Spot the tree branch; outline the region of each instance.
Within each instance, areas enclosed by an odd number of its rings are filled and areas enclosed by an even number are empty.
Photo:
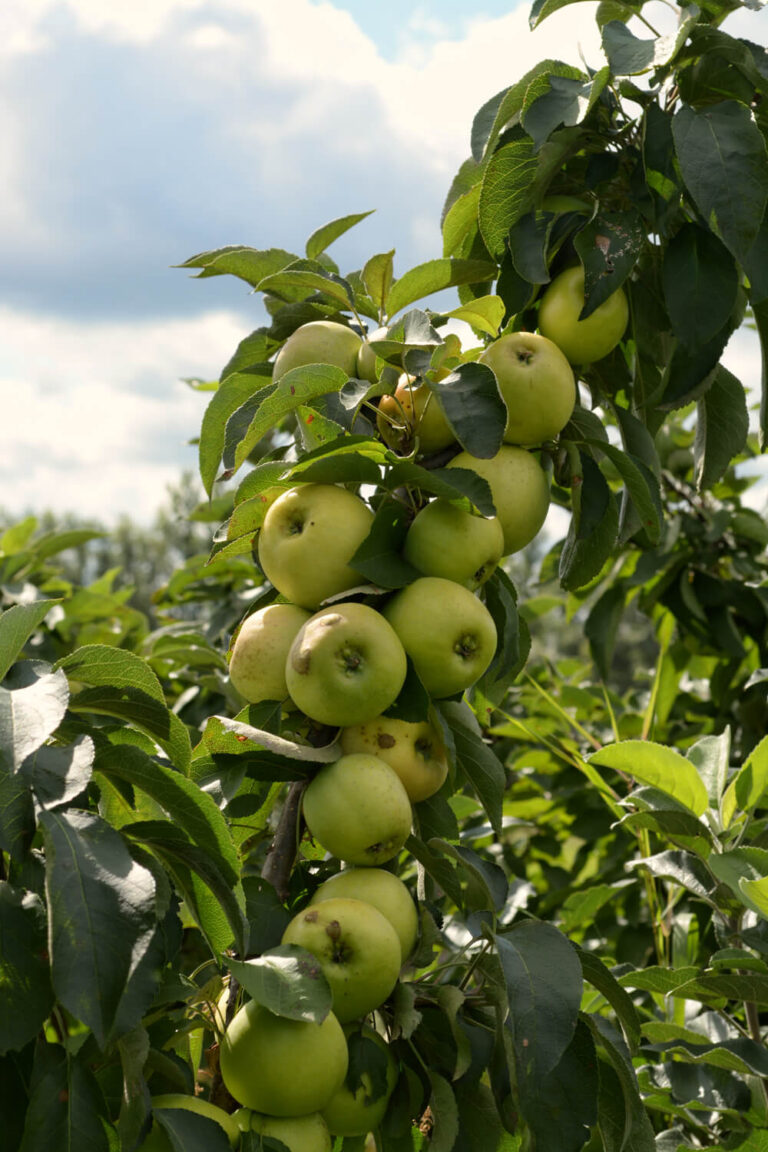
[[[275,889],[282,903],[288,898],[290,874],[296,857],[299,840],[299,826],[303,793],[307,784],[306,779],[291,783],[276,831],[266,857],[262,872],[262,878],[268,881]]]

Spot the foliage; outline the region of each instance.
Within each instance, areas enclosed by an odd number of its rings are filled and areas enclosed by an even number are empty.
[[[737,2],[682,7],[673,36],[658,36],[640,5],[604,4],[597,11],[608,65],[596,73],[546,60],[485,105],[473,121],[472,148],[445,201],[443,256],[394,277],[394,252],[378,254],[344,277],[325,249],[366,214],[335,220],[308,239],[305,255],[235,246],[186,261],[204,277],[233,273],[262,293],[272,322],[245,337],[223,371],[200,429],[200,474],[210,497],[218,481],[240,477],[209,557],[191,554],[155,593],[151,623],[109,571],[80,586],[53,559],[94,535],[85,528],[39,535],[28,519],[0,537],[0,1080],[5,1147],[35,1152],[60,1144],[89,1149],[137,1148],[151,1126],[151,1096],[198,1092],[231,1111],[218,1071],[217,1040],[243,993],[290,1018],[321,1019],[328,993],[279,942],[288,919],[336,867],[301,829],[299,797],[334,737],[278,703],[244,706],[227,679],[226,643],[243,615],[277,596],[253,563],[269,490],[311,480],[364,488],[377,515],[354,563],[371,600],[411,581],[400,554],[404,521],[432,494],[492,513],[489,487],[448,463],[452,453],[399,455],[376,433],[376,401],[405,370],[437,389],[459,446],[489,458],[500,446],[499,395],[477,355],[500,332],[534,327],[542,288],[567,263],[584,263],[588,313],[622,284],[630,301],[630,326],[616,351],[579,371],[582,402],[557,440],[541,446],[555,501],[569,513],[567,535],[542,557],[535,585],[518,556],[491,579],[481,592],[500,633],[496,660],[466,698],[435,702],[452,760],[447,786],[415,807],[414,830],[396,867],[420,902],[421,942],[377,1020],[399,1064],[399,1080],[377,1139],[385,1152],[490,1148],[622,1152],[687,1148],[760,1149],[767,1139],[768,873],[765,796],[768,780],[766,524],[743,500],[749,485],[740,468],[766,438],[768,402],[762,401],[757,438],[748,431],[749,392],[719,361],[729,338],[749,314],[768,347],[766,52],[718,27]],[[272,379],[273,355],[300,325],[327,317],[371,332],[376,383],[318,364]],[[175,1152],[215,1147],[207,1119],[190,1113],[180,1125],[157,1110]],[[412,305],[455,287],[459,305],[440,312]],[[450,320],[468,323],[477,345],[456,353]],[[621,661],[627,630],[640,631],[635,662]],[[536,0],[533,24],[562,8],[560,0]],[[628,27],[634,14],[653,32],[643,40]],[[424,701],[411,679],[404,704]],[[216,1004],[228,980],[229,1006]]]

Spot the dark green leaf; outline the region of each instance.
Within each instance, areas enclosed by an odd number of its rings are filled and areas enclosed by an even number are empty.
[[[224,1129],[217,1121],[185,1108],[159,1108],[152,1111],[155,1120],[167,1137],[172,1152],[231,1152],[231,1146]]]
[[[486,480],[470,469],[456,468],[427,469],[408,460],[401,460],[387,472],[384,481],[386,486],[391,492],[403,485],[413,486],[444,499],[455,501],[464,495],[483,516],[495,516],[495,506],[492,501],[489,486]]]
[[[227,423],[232,415],[255,393],[266,394],[271,390],[271,377],[271,365],[264,365],[264,375],[258,376],[237,373],[231,376],[224,382],[213,396],[205,412],[201,426],[198,454],[200,475],[206,491],[210,496],[217,478],[224,449]]]
[[[491,861],[485,860],[475,852],[468,848],[455,845],[438,838],[429,841],[428,847],[442,852],[454,858],[462,869],[470,876],[475,892],[467,895],[465,902],[467,907],[473,910],[484,908],[500,911],[506,903],[508,892],[508,884],[503,870]]]
[[[715,882],[705,866],[697,857],[688,852],[677,850],[670,850],[629,862],[628,867],[645,868],[655,876],[669,880],[704,900],[711,901],[715,886]]]
[[[107,1108],[95,1077],[85,1062],[59,1044],[47,1043],[41,1040],[36,1047],[30,1087],[30,1100],[21,1148],[22,1152],[47,1152],[54,1149],[76,1149],[80,1152],[112,1152],[113,1146],[107,1127]]]
[[[429,1144],[430,1152],[450,1152],[454,1147],[458,1133],[459,1115],[453,1088],[446,1079],[431,1069],[429,1075],[431,1089],[429,1105],[434,1121]]]
[[[385,588],[401,588],[421,575],[400,554],[410,523],[410,516],[403,504],[393,500],[384,500],[378,508],[370,531],[349,562],[351,567],[372,583]]]
[[[47,930],[45,909],[38,895],[13,888],[5,881],[0,881],[0,1054],[22,1049],[41,1029],[54,1004],[47,953]]]
[[[615,1012],[623,1028],[625,1037],[630,1048],[634,1051],[640,1042],[641,1032],[640,1016],[631,998],[599,957],[593,953],[577,948],[577,952],[581,963],[584,978],[604,996]]]
[[[494,373],[485,365],[477,363],[467,363],[458,366],[447,376],[436,383],[426,379],[427,386],[439,397],[441,407],[458,441],[464,449],[479,458],[490,458],[496,455],[501,447],[506,419],[506,408],[500,394]]]
[[[532,141],[527,137],[504,145],[492,155],[485,172],[479,204],[479,218],[480,230],[488,250],[499,260],[503,255],[508,234],[513,225],[534,207],[534,196],[533,181],[539,165]]]
[[[749,416],[745,391],[740,381],[722,365],[719,365],[711,385],[697,405],[697,419],[694,446],[694,475],[699,491],[711,488],[721,477],[733,459],[745,449],[749,427]]]
[[[307,241],[305,250],[308,260],[314,260],[318,257],[338,238],[371,214],[375,210],[371,210],[361,213],[348,215],[334,220],[316,230]]]
[[[632,456],[613,444],[587,440],[591,445],[607,456],[623,480],[630,499],[636,510],[643,528],[652,544],[658,543],[662,527],[663,513],[659,481],[652,471],[639,459]]]
[[[735,303],[738,286],[738,272],[734,259],[720,240],[711,232],[691,222],[682,226],[666,248],[662,270],[662,278],[665,302],[675,335],[687,346],[694,348],[703,344],[726,324]]]
[[[575,478],[579,489],[578,505],[574,499],[574,510],[566,539],[560,555],[559,573],[561,585],[568,590],[580,588],[591,581],[601,570],[609,558],[615,546],[618,528],[618,510],[614,496],[595,462],[587,455],[580,453],[582,476]]]
[[[331,1010],[331,990],[316,957],[297,945],[287,944],[275,948],[256,959],[241,962],[226,958],[227,965],[252,998],[277,1015],[292,1019],[321,1023]]]
[[[253,876],[245,876],[242,882],[246,903],[246,914],[249,924],[249,951],[256,955],[279,946],[285,929],[291,917],[290,912],[285,908],[273,886],[261,877]]]
[[[448,861],[445,857],[434,852],[416,836],[410,835],[404,847],[415,859],[456,906],[460,908],[463,906],[463,895],[458,872],[455,866]],[[398,984],[397,988],[406,987]]]
[[[549,241],[555,217],[551,212],[532,212],[525,213],[511,228],[508,239],[511,258],[515,270],[524,281],[530,284],[543,284],[549,281],[550,277],[547,259]]]
[[[602,1027],[599,1017],[589,1016],[587,1020],[595,1038],[607,1054],[609,1062],[599,1061],[598,1125],[605,1152],[657,1152],[653,1129],[639,1092],[634,1072],[615,1042],[618,1038],[607,1035],[607,1022],[602,1022],[606,1027]]]
[[[531,645],[530,635],[526,621],[519,616],[517,605],[517,595],[514,586],[503,569],[498,568],[484,585],[484,600],[496,626],[498,639],[497,648],[491,663],[483,678],[483,683],[489,685],[497,683],[504,685],[511,684],[525,664]]]
[[[52,607],[60,601],[54,599],[45,599],[26,604],[16,604],[0,614],[0,680],[4,679],[12,665],[16,662],[27,641],[39,626]]]
[[[579,1020],[572,1038],[556,1066],[540,1078],[527,1077],[521,1086],[520,1094],[522,1111],[535,1138],[537,1147],[558,1149],[558,1152],[578,1152],[587,1141],[590,1129],[597,1119],[598,1072],[594,1040],[587,1026]]]
[[[39,815],[46,846],[46,890],[49,908],[52,979],[57,998],[78,1019],[90,1027],[102,1049],[112,1037],[119,1018],[129,1017],[133,1028],[150,1003],[155,992],[155,973],[147,972],[139,983],[129,978],[151,944],[155,926],[155,882],[150,872],[131,858],[124,838],[96,814],[71,810],[64,813],[45,811]]]
[[[585,622],[584,631],[589,642],[591,655],[603,680],[608,680],[619,626],[623,617],[627,599],[627,590],[621,582],[608,587],[594,603]]]
[[[502,806],[506,780],[503,766],[494,753],[479,733],[471,711],[467,704],[440,701],[439,709],[451,729],[455,743],[457,763],[468,779],[484,808],[492,827],[497,833],[501,834]]]
[[[601,214],[584,225],[575,237],[574,246],[585,269],[585,303],[579,318],[584,319],[590,315],[614,293],[627,279],[634,267],[645,243],[645,232],[639,216],[634,211]]]
[[[348,282],[334,273],[328,271],[320,262],[313,260],[296,260],[279,271],[264,277],[256,287],[258,291],[264,292],[286,301],[302,300],[312,293],[319,293],[328,297],[343,308],[348,308],[353,302],[353,292]]]
[[[706,223],[722,240],[738,261],[743,262],[755,242],[764,216],[768,194],[768,159],[764,140],[748,109],[737,101],[724,101],[698,110],[683,105],[674,116],[672,126],[676,151],[685,184]]]
[[[84,791],[92,776],[94,753],[93,740],[88,736],[80,736],[72,745],[62,746],[48,745],[40,748],[21,765],[21,772],[34,792],[37,803],[44,808],[53,808],[69,803]]]

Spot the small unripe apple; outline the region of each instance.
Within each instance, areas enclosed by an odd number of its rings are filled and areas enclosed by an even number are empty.
[[[272,604],[255,612],[244,621],[237,633],[231,652],[229,669],[231,683],[247,702],[256,703],[267,700],[282,701],[289,697],[285,676],[286,659],[291,646],[301,627],[310,617],[310,612],[291,604]]]
[[[458,467],[474,471],[488,482],[493,500],[504,534],[504,556],[520,550],[533,540],[543,526],[549,507],[549,487],[546,474],[533,454],[520,446],[503,445],[495,456],[488,459],[476,458],[464,450],[450,461],[448,467]]]
[[[268,509],[259,535],[258,546],[259,563],[271,583],[292,603],[314,610],[326,599],[365,582],[349,565],[349,561],[368,534],[373,522],[373,512],[361,498],[348,490],[332,484],[305,484],[286,490]]]
[[[306,788],[303,800],[303,812],[310,834],[332,855],[348,863],[366,866],[379,866],[397,854],[410,834],[412,819],[411,805],[404,787],[394,770],[380,758],[363,754],[351,754],[321,768]]]
[[[354,601],[330,606],[312,616],[302,627],[291,646],[286,663],[286,681],[290,697],[301,711],[319,723],[342,727],[365,722],[390,707],[399,694],[407,673],[406,655],[396,634],[384,616],[369,606]]]
[[[277,1016],[255,1001],[248,1001],[236,1014],[222,1038],[219,1051],[221,1075],[228,1091],[238,1102],[255,1111],[275,1116],[295,1117],[322,1110],[344,1081],[347,1072],[348,1050],[341,1024],[332,1012],[320,1024]]]
[[[410,722],[384,716],[380,716],[365,724],[346,728],[341,733],[341,747],[345,753],[364,753],[378,756],[392,767],[401,780],[412,803],[423,801],[436,793],[442,786],[448,774],[449,766],[445,746],[436,728],[428,721]]]
[[[339,897],[345,897],[364,901],[372,905],[391,923],[399,938],[402,964],[410,955],[417,939],[419,923],[416,905],[407,887],[394,873],[376,867],[352,866],[344,869],[320,885],[312,897],[311,904]]]
[[[403,548],[404,558],[424,575],[441,577],[457,582],[474,591],[490,577],[504,554],[504,534],[499,517],[489,518],[472,514],[447,500],[439,498],[432,501],[419,511],[408,530]]]
[[[316,957],[331,989],[333,1012],[342,1024],[365,1015],[381,1005],[394,989],[401,966],[401,951],[399,938],[390,921],[370,903],[349,897],[333,897],[303,909],[288,923],[282,938],[282,944],[294,944],[304,948]]]
[[[380,399],[377,427],[380,434],[389,447],[400,452],[410,452],[414,439],[418,436],[419,454],[431,454],[456,443],[456,438],[442,410],[438,397],[426,383],[416,384],[407,374],[402,374],[393,395],[385,395]]]
[[[315,1112],[308,1115],[292,1117],[276,1117],[241,1108],[236,1114],[241,1132],[253,1131],[264,1137],[270,1137],[280,1141],[292,1152],[330,1152],[332,1143],[328,1127],[321,1113]]]
[[[461,693],[481,677],[492,661],[497,643],[497,633],[493,619],[484,604],[460,584],[437,577],[422,577],[397,592],[383,610],[403,645],[428,693],[438,699]]]
[[[345,1029],[350,1041],[360,1036],[364,1043],[373,1043],[386,1054],[385,1091],[375,1097],[371,1074],[363,1071],[354,1090],[345,1082],[322,1112],[331,1134],[338,1136],[362,1136],[379,1127],[383,1120],[398,1077],[397,1064],[385,1040],[374,1029],[364,1024],[361,1029]]]
[[[538,321],[539,331],[558,346],[570,362],[577,365],[592,363],[608,355],[623,337],[629,319],[629,308],[625,291],[621,286],[583,320],[578,319],[585,303],[584,289],[585,277],[583,266],[578,265],[562,271],[549,285],[542,296],[539,308]]]
[[[539,334],[520,331],[504,335],[488,346],[478,359],[494,372],[508,414],[504,442],[522,445],[535,445],[555,437],[569,420],[576,402],[576,387],[573,372],[566,356],[554,342]]]
[[[278,353],[274,363],[273,379],[276,383],[286,372],[295,368],[316,363],[330,364],[341,368],[350,376],[356,376],[358,353],[362,344],[361,337],[351,329],[335,321],[319,320],[309,322],[296,329],[288,338]]]

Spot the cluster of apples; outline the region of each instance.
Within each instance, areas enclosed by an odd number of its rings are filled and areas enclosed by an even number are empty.
[[[397,857],[411,832],[412,805],[437,793],[448,775],[448,759],[439,731],[429,720],[416,724],[386,716],[404,686],[409,659],[432,700],[460,695],[483,675],[494,655],[498,639],[492,615],[475,593],[503,557],[524,547],[541,529],[550,502],[546,474],[531,449],[556,436],[569,419],[577,397],[572,362],[599,358],[618,342],[626,326],[625,296],[585,321],[577,320],[583,304],[583,281],[569,269],[567,284],[550,286],[573,296],[571,326],[588,325],[590,349],[567,344],[567,355],[549,335],[519,332],[503,335],[476,357],[493,370],[509,413],[502,447],[494,458],[482,461],[461,450],[447,465],[473,469],[488,481],[497,515],[477,516],[446,500],[432,499],[414,517],[404,544],[404,556],[422,575],[373,606],[354,598],[369,592],[349,562],[372,528],[373,512],[361,495],[334,484],[304,483],[272,495],[258,539],[258,563],[283,600],[252,613],[236,631],[230,654],[230,681],[247,702],[279,701],[317,723],[339,729],[340,758],[317,771],[304,792],[303,815],[310,835],[344,866],[288,924],[282,943],[299,945],[314,955],[332,990],[332,1011],[321,1024],[281,1018],[253,1000],[241,1007],[221,1037],[220,1066],[225,1085],[241,1106],[239,1126],[279,1139],[294,1152],[329,1152],[331,1136],[365,1135],[381,1123],[398,1073],[384,1039],[364,1021],[389,998],[418,937],[418,916],[408,888],[385,865]],[[439,403],[439,392],[403,374],[392,394],[380,398],[378,430],[391,448],[424,455],[450,447],[456,439]],[[376,380],[377,359],[370,345],[345,325],[321,320],[304,325],[287,340],[275,361],[274,378],[308,363],[333,363],[356,377]],[[366,1073],[353,1084],[346,1083],[352,1044],[373,1044],[381,1053],[377,1091]],[[545,293],[540,310],[543,330],[553,309]]]

